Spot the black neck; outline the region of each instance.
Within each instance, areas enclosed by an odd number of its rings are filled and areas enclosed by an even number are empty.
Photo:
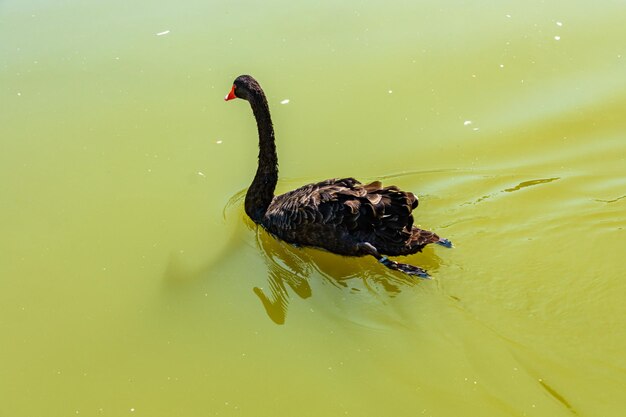
[[[262,91],[257,91],[248,98],[256,120],[259,138],[259,147],[258,166],[256,174],[252,183],[247,192],[245,202],[245,210],[248,216],[256,223],[261,223],[264,216],[274,196],[274,192],[278,178],[278,164],[273,127],[268,104],[266,99]]]

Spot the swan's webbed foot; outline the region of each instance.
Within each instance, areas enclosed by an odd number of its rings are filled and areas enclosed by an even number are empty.
[[[418,276],[425,279],[430,279],[429,274],[423,269],[419,267],[408,264],[398,262],[388,259],[385,255],[379,259],[380,263],[391,269],[400,271],[406,274]]]
[[[402,263],[397,262],[389,259],[385,256],[382,256],[374,246],[368,242],[364,242],[359,244],[359,248],[362,254],[368,254],[374,256],[380,263],[393,270],[396,270],[404,273],[410,275],[418,276],[425,279],[431,279],[427,272],[423,269],[419,267],[408,264]]]

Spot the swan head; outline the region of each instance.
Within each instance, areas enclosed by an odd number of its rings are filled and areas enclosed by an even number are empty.
[[[252,76],[248,75],[241,75],[234,80],[233,85],[229,93],[225,96],[225,101],[231,100],[235,98],[240,98],[245,100],[249,100],[252,95],[263,95],[262,89],[256,80]]]

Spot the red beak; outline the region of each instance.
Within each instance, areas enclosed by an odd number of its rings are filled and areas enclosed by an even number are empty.
[[[227,101],[237,98],[235,94],[235,85],[233,85],[230,91],[226,97],[225,96],[224,100]]]

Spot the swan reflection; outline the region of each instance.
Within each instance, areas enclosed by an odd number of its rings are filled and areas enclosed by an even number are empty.
[[[383,293],[392,297],[409,287],[418,284],[423,280],[390,270],[366,258],[346,258],[317,249],[296,247],[276,239],[260,227],[256,227],[250,222],[246,221],[247,225],[256,230],[256,241],[266,263],[268,274],[268,287],[264,289],[257,287],[252,288],[271,320],[278,324],[285,324],[289,303],[293,293],[301,299],[306,299],[314,295],[308,279],[322,279],[338,289],[355,295],[361,293],[361,289],[376,295]],[[430,271],[436,272],[440,259],[433,255],[426,262],[420,260]]]

